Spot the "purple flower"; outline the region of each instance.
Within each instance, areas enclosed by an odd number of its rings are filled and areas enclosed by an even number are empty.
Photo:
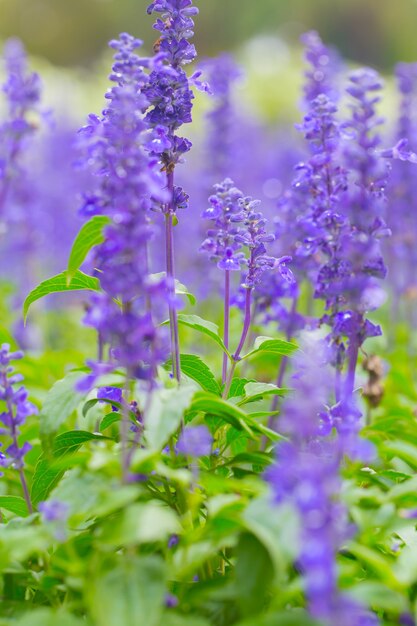
[[[207,136],[207,161],[210,173],[214,180],[220,180],[229,175],[234,165],[234,159],[238,158],[237,151],[238,144],[237,137],[240,132],[240,125],[237,119],[237,111],[232,99],[234,85],[243,74],[231,55],[224,53],[215,58],[203,61],[200,65],[209,83],[212,96],[213,104],[207,116],[208,125]]]
[[[389,201],[386,206],[385,217],[392,231],[392,238],[384,242],[384,248],[386,252],[390,271],[388,277],[393,294],[394,316],[399,312],[398,304],[400,297],[408,294],[412,294],[417,285],[415,268],[417,261],[417,234],[416,212],[410,210],[417,192],[415,164],[395,159],[392,163],[392,173],[388,189],[388,197]],[[399,105],[399,113],[394,141],[398,141],[404,146],[404,138],[407,138],[408,148],[415,152],[417,148],[417,125],[414,112],[417,105],[417,63],[401,63],[395,68],[400,100]]]
[[[211,450],[213,439],[208,429],[205,425],[198,425],[196,426],[186,426],[180,435],[177,445],[177,451],[181,454],[193,457],[199,457],[211,455]]]
[[[286,256],[282,263],[274,257],[268,255],[266,244],[271,244],[275,239],[275,234],[266,231],[266,226],[267,220],[259,209],[260,201],[247,197],[239,200],[240,212],[234,217],[234,221],[242,221],[242,225],[238,233],[235,238],[236,242],[247,248],[250,256],[246,259],[247,272],[246,270],[242,284],[245,289],[252,289],[260,283],[265,272],[273,268],[288,276],[288,269],[284,264],[290,259]]]
[[[351,534],[346,511],[339,498],[341,488],[340,465],[345,451],[338,436],[334,434],[336,415],[328,412],[326,406],[332,393],[333,377],[328,365],[328,345],[305,335],[302,350],[296,358],[296,372],[291,385],[295,391],[286,401],[282,409],[281,425],[290,440],[277,446],[277,462],[267,470],[266,478],[271,485],[275,502],[291,502],[298,512],[300,524],[300,550],[298,561],[305,583],[305,591],[311,615],[327,624],[342,624],[358,626],[373,618],[364,608],[346,599],[338,592],[336,558],[339,548]],[[375,618],[370,624],[378,624]],[[347,612],[348,603],[352,604]]]
[[[337,76],[341,68],[341,59],[336,51],[325,46],[316,31],[310,31],[302,35],[301,41],[305,47],[304,56],[309,67],[305,74],[306,79],[304,87],[304,95],[307,106],[319,95],[324,94],[334,101],[338,99],[338,92],[336,88],[336,84]]]
[[[89,214],[106,214],[112,219],[105,231],[105,242],[96,248],[95,263],[104,293],[94,295],[84,321],[98,330],[102,342],[109,345],[113,360],[128,369],[129,376],[149,380],[153,378],[157,364],[165,358],[165,351],[160,330],[155,326],[149,307],[149,301],[159,297],[166,300],[169,286],[166,279],[150,280],[147,260],[149,243],[154,233],[151,210],[168,199],[165,176],[161,174],[158,160],[148,153],[149,132],[144,113],[150,104],[145,95],[145,88],[149,83],[149,77],[145,70],[161,67],[161,59],[142,59],[134,53],[140,42],[124,32],[119,40],[109,43],[116,50],[111,81],[115,83],[106,96],[109,102],[101,118],[90,116],[89,124],[80,131],[85,145],[86,161],[99,179],[99,186],[89,197]]]
[[[68,517],[70,512],[69,506],[64,502],[57,500],[50,500],[48,501],[40,502],[38,508],[44,522],[46,524],[50,526],[57,541],[64,542],[67,537],[67,529],[66,529]]]
[[[174,547],[179,544],[179,539],[178,535],[174,534],[173,536],[172,534],[168,541],[168,548],[170,549]]]
[[[4,215],[4,204],[8,195],[14,191],[14,184],[18,178],[24,176],[24,170],[21,163],[21,159],[26,140],[35,132],[36,127],[30,120],[31,115],[39,116],[40,80],[38,75],[28,71],[25,51],[20,41],[16,39],[11,39],[6,42],[4,53],[4,59],[7,75],[7,79],[2,88],[6,98],[8,107],[8,119],[0,125],[1,136],[0,149],[0,209]]]
[[[210,207],[203,212],[202,217],[213,221],[213,226],[207,232],[207,237],[201,246],[200,250],[208,253],[211,260],[216,261],[219,268],[224,270],[239,271],[244,261],[244,255],[238,251],[242,248],[242,244],[238,239],[241,228],[239,224],[243,221],[240,202],[243,198],[242,192],[235,187],[232,180],[227,179],[214,187],[216,193],[209,198]]]
[[[67,504],[63,502],[56,500],[46,501],[40,502],[38,508],[42,515],[43,520],[47,523],[58,522],[66,522],[67,518],[68,518],[69,508]]]
[[[193,61],[196,56],[195,47],[187,41],[193,37],[194,23],[192,17],[198,13],[198,9],[192,6],[192,0],[166,0],[151,3],[148,8],[148,13],[161,13],[161,17],[156,20],[154,27],[161,35],[154,47],[161,62],[154,68],[149,77],[149,81],[143,91],[149,103],[150,107],[146,115],[146,121],[150,128],[158,129],[159,137],[157,146],[150,144],[149,147],[162,162],[167,172],[172,172],[176,164],[182,160],[182,155],[190,150],[192,144],[186,139],[175,135],[177,129],[185,123],[191,122],[192,101],[194,96],[190,86],[190,81],[182,66]]]
[[[122,389],[117,387],[100,387],[97,391],[97,398],[100,400],[109,400],[113,402],[117,402],[119,404],[123,403],[122,393]],[[120,409],[116,406],[112,405],[112,411],[117,411]]]
[[[402,613],[399,617],[399,624],[401,624],[401,626],[415,626],[415,620],[411,613]]]
[[[19,427],[23,425],[27,418],[38,413],[37,407],[27,400],[28,394],[24,386],[16,387],[23,379],[22,375],[14,373],[14,369],[10,362],[23,358],[23,352],[10,352],[10,346],[7,344],[2,344],[0,351],[0,399],[4,404],[4,408],[0,415],[0,422],[5,426],[1,430],[1,434],[8,436],[12,442],[0,456],[0,464],[4,467],[12,467],[21,471],[24,465],[24,456],[32,447],[28,442],[24,442],[22,446],[18,440],[20,432]]]
[[[168,608],[174,608],[177,606],[179,602],[177,596],[174,595],[170,593],[167,593],[165,596],[165,606]]]

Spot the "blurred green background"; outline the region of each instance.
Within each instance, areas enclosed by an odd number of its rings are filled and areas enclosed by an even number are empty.
[[[211,55],[223,49],[236,50],[247,40],[260,35],[277,35],[292,45],[303,31],[316,28],[326,42],[335,44],[346,58],[375,66],[379,69],[389,71],[396,62],[417,60],[417,0],[294,0],[195,0],[201,11],[196,28],[196,42],[200,55]],[[149,49],[152,41],[151,17],[146,16],[145,9],[149,0],[0,0],[0,38],[4,39],[13,35],[21,37],[31,54],[42,56],[57,66],[91,66],[101,54],[108,40],[124,29],[143,38]]]

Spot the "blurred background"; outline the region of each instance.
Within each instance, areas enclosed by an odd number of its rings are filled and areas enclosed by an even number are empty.
[[[289,44],[296,43],[301,32],[313,28],[319,31],[323,39],[338,46],[343,56],[354,61],[373,65],[382,70],[390,70],[398,60],[409,61],[417,59],[417,40],[415,33],[417,22],[417,0],[409,0],[294,0],[199,0],[200,15],[196,30],[196,41],[200,55],[213,55],[222,50],[235,50],[241,48],[244,42],[255,37],[277,35]],[[13,35],[22,38],[31,54],[42,56],[55,65],[88,67],[95,63],[102,53],[107,41],[125,29],[143,38],[148,48],[152,41],[151,18],[146,16],[145,10],[149,0],[0,0],[0,38],[4,39]]]
[[[302,119],[300,104],[305,66],[299,36],[312,29],[317,30],[325,44],[336,47],[348,65],[370,65],[382,73],[386,80],[381,110],[387,121],[384,131],[386,145],[391,145],[397,124],[399,96],[392,72],[398,62],[417,62],[417,0],[218,0],[194,0],[201,12],[196,21],[195,42],[200,60],[229,51],[238,63],[239,78],[231,81],[229,111],[231,125],[228,148],[233,157],[225,170],[246,192],[262,200],[264,210],[271,221],[275,219],[278,201],[291,184],[295,164],[304,158],[301,136],[293,126]],[[25,296],[40,280],[62,271],[65,267],[73,239],[82,222],[78,213],[83,193],[91,188],[91,182],[73,167],[79,157],[73,143],[88,114],[102,111],[110,71],[112,52],[106,44],[124,30],[144,40],[144,54],[150,53],[157,34],[152,28],[154,18],[145,12],[150,0],[0,0],[0,48],[11,37],[20,38],[29,55],[29,68],[40,73],[42,86],[38,114],[24,157],[24,176],[19,177],[19,197],[9,202],[8,214],[0,215],[0,285],[8,300],[20,345],[40,345],[41,340],[28,338],[31,328],[23,329],[20,316],[21,304]],[[213,183],[225,177],[219,159],[210,159],[213,113],[222,103],[206,95],[197,93],[193,115],[194,124],[184,128],[184,134],[193,140],[193,148],[184,167],[178,168],[178,181],[190,195],[190,211],[186,212],[178,237],[180,249],[190,251],[177,261],[179,276],[201,296],[202,284],[195,284],[191,270],[196,263],[195,254],[205,235],[204,227],[198,219],[204,209]],[[65,334],[75,346],[79,336],[77,314],[64,318],[58,315],[53,325],[45,314],[55,315],[55,310],[72,301],[81,316],[78,298],[70,299],[66,296],[37,305],[38,321],[43,321],[47,345],[57,346]],[[5,99],[0,97],[0,117],[6,119]],[[0,62],[0,83],[5,81],[4,64]],[[9,341],[3,323],[0,333]],[[0,307],[0,319],[8,317]],[[71,335],[69,319],[75,320]]]

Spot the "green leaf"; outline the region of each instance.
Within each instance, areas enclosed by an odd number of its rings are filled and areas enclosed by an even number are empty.
[[[305,611],[301,609],[287,609],[286,611],[282,611],[264,616],[256,616],[242,622],[239,621],[235,626],[321,626],[321,624],[311,619]]]
[[[124,555],[117,560],[112,560],[106,568],[99,568],[94,578],[89,581],[88,599],[95,626],[137,626],[141,622],[147,626],[158,626],[164,609],[164,601],[166,590],[164,563],[160,558],[153,556],[143,556],[135,557]]]
[[[186,296],[190,303],[193,307],[196,303],[196,298],[193,294],[188,291],[188,288],[177,280],[175,280],[175,292],[177,295],[181,295]]]
[[[34,289],[29,293],[24,302],[23,307],[23,313],[24,321],[26,321],[30,306],[36,301],[52,293],[81,290],[100,291],[100,282],[97,278],[87,275],[77,269],[69,285],[67,283],[67,273],[63,272],[55,276],[43,281]]]
[[[349,588],[349,594],[365,605],[371,607],[373,610],[400,613],[407,610],[408,603],[406,597],[402,594],[376,581],[363,581]]]
[[[145,504],[136,503],[131,505],[123,511],[116,517],[113,517],[104,524],[100,535],[100,539],[104,544],[116,546],[132,546],[144,543],[150,543],[162,541],[166,541],[170,535],[178,533],[180,530],[179,522],[174,512],[166,506],[161,503],[150,501]]]
[[[48,392],[43,403],[39,416],[40,428],[41,437],[46,440],[55,434],[77,408],[85,394],[77,392],[75,388],[77,382],[86,375],[82,372],[71,372],[64,378],[57,381]]]
[[[120,421],[121,419],[121,414],[116,412],[112,412],[105,415],[100,424],[100,430],[101,432],[105,430],[115,423]]]
[[[175,278],[175,291],[176,295],[186,296],[190,304],[194,306],[196,303],[196,297],[190,292],[186,286],[181,283]],[[149,276],[150,281],[152,282],[158,283],[161,279],[165,277],[166,272],[160,272],[158,273],[154,273]]]
[[[220,386],[216,380],[214,374],[206,364],[202,360],[199,356],[187,354],[180,354],[180,360],[181,372],[196,382],[206,391],[221,395],[221,391]],[[170,370],[172,366],[172,362],[170,359],[166,364],[166,369]]]
[[[239,453],[231,459],[227,461],[224,465],[238,466],[239,465],[250,465],[261,466],[261,467],[269,465],[274,461],[274,456],[268,454],[263,452],[242,452],[244,453]]]
[[[298,518],[292,507],[285,505],[273,506],[271,497],[268,493],[268,496],[262,496],[252,500],[244,513],[244,520],[246,528],[258,538],[268,551],[274,566],[276,574],[284,573],[286,567],[296,559],[299,553],[300,533]]]
[[[14,496],[0,495],[0,509],[4,509],[13,513],[21,517],[26,517],[28,514],[28,510],[26,502],[23,497]]]
[[[271,559],[268,552],[262,543],[253,535],[249,533],[244,533],[240,539],[236,551],[236,566],[235,571],[237,595],[237,603],[243,616],[252,615],[261,611],[264,605],[268,589],[268,583],[273,582],[273,567]]]
[[[49,493],[58,483],[62,477],[65,471],[54,466],[54,460],[64,456],[69,456],[77,452],[82,445],[87,442],[93,440],[107,440],[107,438],[100,435],[96,435],[86,431],[76,430],[78,431],[69,431],[57,436],[53,442],[52,453],[53,457],[52,460],[44,455],[40,457],[35,469],[32,482],[31,498],[34,505],[46,499]]]
[[[59,626],[89,626],[89,622],[85,622],[83,618],[78,618],[62,610],[56,610],[48,608],[31,608],[25,614],[16,620],[13,620],[13,626],[55,626],[59,623]]]
[[[237,397],[244,396],[245,392],[245,388],[246,384],[252,382],[257,382],[252,379],[252,380],[244,378],[234,377],[231,384],[228,396],[228,398],[233,398]]]
[[[160,626],[210,626],[209,622],[203,618],[196,615],[188,615],[188,616],[175,613],[171,610],[164,613],[160,622]]]
[[[71,283],[77,271],[84,261],[89,251],[95,246],[104,242],[105,238],[103,232],[105,226],[111,222],[110,218],[107,216],[95,215],[88,222],[84,224],[76,236],[71,249],[66,275],[66,281],[67,287]]]
[[[236,405],[228,402],[225,400],[207,392],[197,392],[190,407],[190,411],[199,411],[221,417],[238,430],[244,430],[252,438],[256,438],[255,434],[260,434],[265,435],[273,441],[283,440],[282,436],[269,429],[262,424],[257,422],[251,415],[246,413]]]
[[[296,345],[290,342],[263,336],[258,336],[254,343],[254,349],[241,358],[243,360],[262,353],[265,352],[283,356],[289,356],[297,349]]]
[[[399,581],[394,574],[393,566],[394,560],[378,550],[352,541],[349,545],[349,550],[358,560],[364,564],[373,572],[374,572],[381,581],[386,583],[390,588],[398,590],[401,586]]]
[[[196,315],[187,315],[180,314],[178,317],[178,322],[208,336],[219,345],[224,352],[230,357],[231,356],[224,343],[219,333],[219,329],[217,325],[200,317]]]
[[[391,456],[396,456],[404,461],[414,469],[417,469],[417,445],[403,441],[393,441],[385,442],[381,447],[382,451],[387,452]]]
[[[190,405],[195,389],[190,386],[182,385],[181,387],[168,389],[161,389],[153,392],[149,409],[147,413],[145,425],[145,437],[148,444],[151,449],[156,450],[162,449],[172,435],[176,432],[180,425],[185,411]]]
[[[106,404],[110,406],[116,406],[122,414],[125,412],[131,417],[134,422],[136,422],[136,417],[134,412],[120,402],[115,401],[108,398],[92,398],[83,404],[82,413],[83,417],[87,416],[88,412],[98,404]]]
[[[269,396],[273,395],[277,395],[282,396],[289,390],[285,389],[279,388],[276,385],[267,383],[249,382],[244,387],[245,396],[242,401],[239,402],[240,406],[248,403],[257,401]]]

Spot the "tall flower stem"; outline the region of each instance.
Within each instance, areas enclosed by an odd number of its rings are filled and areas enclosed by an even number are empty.
[[[230,307],[230,271],[226,269],[224,279],[224,324],[223,341],[227,349],[229,346],[229,329]],[[224,352],[223,358],[222,383],[225,384],[227,378],[228,358],[227,354]]]
[[[241,336],[236,352],[232,356],[232,363],[225,385],[223,393],[223,398],[227,398],[229,393],[234,373],[236,366],[240,359],[240,354],[242,350],[246,340],[251,324],[251,304],[252,288],[247,288],[245,296],[245,314],[243,327]]]
[[[173,302],[175,294],[175,277],[174,254],[173,219],[175,210],[174,203],[174,176],[173,172],[169,172],[167,176],[168,184],[168,188],[171,200],[167,207],[165,215],[166,255],[166,271],[168,279],[171,279],[171,296],[169,306],[170,336],[171,340],[171,351],[173,374],[177,381],[180,382],[180,356],[178,323],[177,312]]]

